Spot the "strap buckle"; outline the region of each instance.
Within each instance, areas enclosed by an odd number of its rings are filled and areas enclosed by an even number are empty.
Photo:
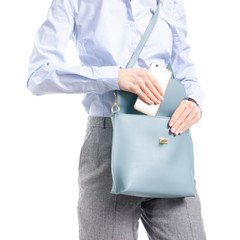
[[[115,100],[114,104],[111,109],[111,112],[114,113],[114,108],[117,107],[119,113],[120,109],[120,108],[117,103],[117,96],[115,91],[113,92],[115,96]]]

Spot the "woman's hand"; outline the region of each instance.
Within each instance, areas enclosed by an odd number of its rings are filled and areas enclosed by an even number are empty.
[[[161,88],[158,82],[149,71],[145,68],[138,68],[134,69],[119,69],[118,80],[120,90],[122,90],[130,92],[137,94],[140,99],[149,104],[155,104],[153,103],[159,104],[163,99],[163,93]]]
[[[201,110],[199,106],[195,103],[186,99],[182,101],[181,102],[177,108],[174,112],[171,118],[170,117],[169,126],[171,127],[170,131],[176,135],[181,134],[191,127],[194,124],[200,120],[201,116]]]
[[[122,90],[134,93],[138,95],[140,99],[149,104],[153,104],[152,102],[157,104],[163,100],[163,93],[161,88],[158,82],[146,68],[139,68],[135,69],[119,69],[118,81],[120,90]],[[195,103],[186,99],[179,104],[179,105],[175,111],[170,119],[169,124],[171,128],[170,131],[176,135],[181,134],[191,127],[194,124],[200,120],[201,116],[201,110],[199,106]]]

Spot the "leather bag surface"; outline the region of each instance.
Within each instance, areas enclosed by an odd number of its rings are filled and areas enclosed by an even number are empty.
[[[122,194],[141,197],[162,198],[171,198],[191,196],[195,196],[194,185],[194,157],[192,137],[189,129],[182,134],[175,136],[170,132],[169,121],[172,115],[182,100],[186,98],[184,86],[173,76],[165,93],[164,99],[156,116],[149,116],[137,111],[133,107],[138,95],[120,90],[114,90],[115,98],[115,103],[112,108],[112,112],[111,119],[113,127],[111,158],[112,188],[111,194]],[[132,68],[134,65],[157,20],[159,12],[159,0],[158,6],[135,52],[129,62],[126,68]],[[167,68],[172,70],[170,63]]]

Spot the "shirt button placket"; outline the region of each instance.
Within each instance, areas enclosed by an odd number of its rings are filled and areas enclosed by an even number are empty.
[[[126,0],[127,9],[129,21],[130,30],[131,34],[131,41],[129,45],[129,60],[136,49],[137,43],[137,37],[136,37],[137,35],[135,23],[133,12],[132,5],[132,3],[130,3],[130,0]]]

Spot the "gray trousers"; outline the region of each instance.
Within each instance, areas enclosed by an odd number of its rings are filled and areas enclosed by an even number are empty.
[[[78,213],[79,231],[79,240],[134,240],[138,239],[138,233],[139,219],[141,219],[150,240],[204,240],[206,239],[201,212],[200,200],[196,188],[196,180],[195,185],[196,197],[174,198],[150,198],[111,194],[110,191],[112,186],[111,169],[111,157],[112,129],[111,117],[89,116],[87,120],[87,125],[84,142],[81,148],[80,154],[78,171],[79,197],[77,209]]]

